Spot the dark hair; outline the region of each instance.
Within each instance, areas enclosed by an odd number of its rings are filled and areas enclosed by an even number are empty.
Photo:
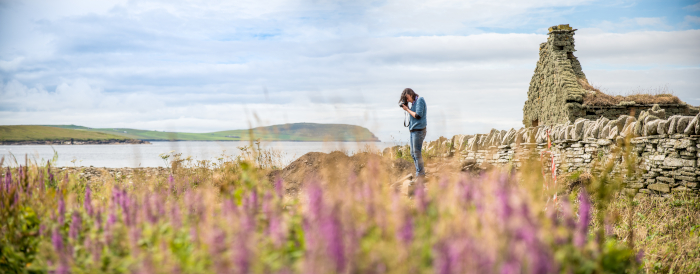
[[[416,93],[410,88],[405,88],[402,93],[400,99],[400,101],[405,101],[406,95],[410,95],[414,101],[420,96]]]

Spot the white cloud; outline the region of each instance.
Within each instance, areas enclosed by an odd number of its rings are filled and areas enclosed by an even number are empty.
[[[695,3],[697,4],[689,5],[687,6],[682,9],[693,11],[700,11],[700,3]]]
[[[148,129],[203,132],[293,122],[350,123],[369,127],[384,140],[405,138],[402,126],[403,113],[395,105],[399,91],[411,86],[429,102],[429,138],[460,133],[483,133],[494,127],[505,129],[521,125],[522,106],[538,56],[538,46],[547,39],[546,32],[499,34],[485,29],[510,29],[514,26],[547,26],[562,19],[550,15],[568,16],[590,1],[387,1],[381,2],[296,0],[271,2],[251,1],[118,1],[78,7],[74,9],[24,1],[13,14],[0,10],[0,124],[77,124],[94,127],[130,127]],[[577,54],[590,81],[616,93],[623,93],[632,88],[668,85],[683,100],[698,106],[700,54],[700,30],[669,31],[665,16],[634,18],[601,23],[596,29],[580,27],[576,38]]]

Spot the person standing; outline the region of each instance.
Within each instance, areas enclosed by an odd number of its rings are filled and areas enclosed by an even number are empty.
[[[410,133],[410,143],[411,155],[414,161],[416,172],[416,180],[424,178],[425,176],[424,162],[422,156],[422,147],[427,131],[427,106],[423,97],[421,97],[410,88],[403,89],[399,105],[410,115],[410,121],[408,126]],[[407,107],[407,103],[411,103],[411,107]]]

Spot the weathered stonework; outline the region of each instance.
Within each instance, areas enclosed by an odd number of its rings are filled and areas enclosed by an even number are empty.
[[[549,125],[573,121],[581,108],[583,101],[583,96],[586,92],[578,82],[578,78],[587,81],[579,62],[573,54],[575,50],[574,37],[575,30],[567,25],[560,25],[549,28],[549,36],[546,43],[540,44],[539,52],[540,56],[528,91],[528,98],[525,102],[523,124],[527,126]]]
[[[559,25],[549,28],[549,35],[547,42],[540,44],[539,59],[529,86],[528,95],[523,111],[523,123],[526,127],[548,125],[563,124],[569,122],[573,123],[577,118],[583,118],[591,120],[603,117],[613,120],[623,115],[639,118],[642,111],[649,111],[653,105],[649,104],[643,104],[632,101],[624,101],[614,105],[591,106],[584,104],[584,98],[587,93],[595,91],[585,90],[584,85],[591,88],[578,60],[574,55],[575,50],[574,35],[576,30],[566,25]],[[667,116],[680,115],[692,116],[698,114],[699,109],[682,102],[678,104],[662,104],[658,106]]]
[[[551,153],[555,163],[557,173],[562,174],[580,171],[595,173],[600,172],[605,163],[614,163],[613,174],[624,177],[625,187],[624,192],[636,195],[654,195],[667,196],[676,192],[700,194],[700,114],[693,116],[673,116],[666,119],[660,119],[648,113],[659,114],[653,111],[640,113],[641,121],[631,116],[622,116],[612,120],[602,117],[596,120],[578,119],[573,123],[568,122],[552,126],[542,126],[505,130],[492,129],[488,134],[457,135],[449,139],[442,137],[436,141],[425,142],[423,146],[425,153],[442,157],[460,157],[464,163],[479,167],[511,165],[519,169],[526,160],[539,160],[540,153],[547,148],[548,132],[552,143]],[[636,163],[629,163],[638,168],[633,175],[628,177],[626,159],[634,159]],[[401,150],[408,151],[408,146],[402,147],[386,148],[384,155],[392,155]],[[629,158],[625,158],[625,151],[630,151]]]

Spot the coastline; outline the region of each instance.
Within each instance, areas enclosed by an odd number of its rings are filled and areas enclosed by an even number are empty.
[[[32,141],[0,141],[0,145],[97,145],[95,144],[102,145],[128,144],[152,144],[148,141],[133,139],[129,140],[54,140]]]
[[[54,140],[48,141],[0,141],[0,146],[5,145],[107,145],[130,144],[153,144],[150,142],[256,142],[249,140],[171,140],[173,141],[165,140],[101,140],[79,141]],[[318,141],[312,140],[308,141],[296,140],[259,140],[265,142],[336,142],[351,143],[366,142],[381,143],[381,140],[330,140]]]

